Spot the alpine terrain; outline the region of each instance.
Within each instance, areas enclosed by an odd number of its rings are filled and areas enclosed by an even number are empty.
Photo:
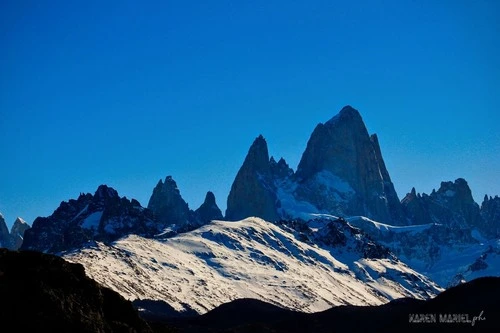
[[[20,219],[9,235],[0,218],[0,243],[15,247],[22,243],[21,249],[56,254],[71,262],[82,264],[87,275],[148,311],[147,305],[163,303],[174,312],[203,314],[225,303],[239,299],[256,299],[294,311],[317,312],[338,305],[380,305],[399,298],[431,299],[446,288],[483,276],[500,276],[500,197],[485,196],[482,205],[475,203],[466,180],[444,181],[430,194],[418,193],[414,188],[400,201],[383,158],[378,136],[369,133],[359,112],[348,105],[332,118],[315,126],[295,172],[282,157],[278,161],[269,154],[266,139],[260,134],[252,143],[227,197],[227,209],[223,215],[212,192],[208,191],[204,203],[193,211],[185,201],[171,175],[158,181],[145,208],[137,200],[120,197],[115,189],[101,184],[94,194],[87,193],[61,204],[50,217],[37,217],[29,230]]]

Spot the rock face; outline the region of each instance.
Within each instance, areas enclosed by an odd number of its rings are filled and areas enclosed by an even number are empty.
[[[31,227],[21,218],[19,216],[15,221],[11,229],[10,234],[9,232],[3,216],[0,213],[0,248],[2,247],[6,248],[10,250],[16,250],[20,248],[22,244],[25,231]]]
[[[227,202],[226,219],[231,220],[239,220],[251,216],[255,216],[260,217],[268,221],[274,221],[278,220],[276,191],[269,158],[267,143],[261,134],[255,140],[251,146],[242,166],[237,174],[230,191]]]
[[[96,240],[106,242],[110,242],[131,233],[152,237],[161,230],[161,226],[153,220],[153,215],[151,211],[140,206],[139,202],[135,199],[129,200],[124,197],[120,198],[115,190],[105,185],[101,185],[94,194],[80,194],[77,200],[71,200],[62,203],[50,217],[38,217],[33,223],[32,228],[25,231],[23,243],[21,249],[55,253],[60,251],[77,248],[89,241]]]
[[[0,247],[3,247],[8,248],[10,244],[10,235],[4,218],[3,215],[0,214]]]
[[[222,214],[215,202],[215,197],[212,192],[208,192],[206,196],[205,201],[196,211],[192,211],[182,197],[175,181],[171,176],[167,176],[164,182],[160,180],[154,189],[149,201],[148,207],[153,213],[155,218],[159,224],[169,229],[169,231],[165,236],[170,236],[182,232],[193,230],[207,223],[214,219],[222,219]]]
[[[187,203],[183,199],[178,188],[176,183],[171,176],[167,176],[163,183],[161,179],[154,189],[147,207],[152,211],[159,222],[166,225],[184,225],[190,222],[190,210]]]
[[[434,189],[430,195],[424,194],[417,194],[414,188],[402,201],[403,209],[411,224],[418,224],[437,223],[458,229],[468,229],[477,228],[482,232],[484,228],[484,223],[480,213],[480,207],[473,199],[471,191],[466,181],[462,178],[458,178],[453,182],[449,181],[443,182],[437,192]]]
[[[26,230],[30,229],[30,227],[22,218],[18,217],[15,221],[11,229],[10,236],[12,245],[10,249],[15,250],[19,249],[22,245],[24,237],[24,234]]]
[[[487,236],[495,238],[500,238],[500,197],[497,196],[493,197],[489,197],[485,195],[481,208],[480,214],[483,219],[483,231]]]
[[[204,202],[195,212],[199,220],[202,224],[206,224],[213,220],[222,220],[223,216],[221,211],[216,203],[215,195],[209,191],[206,195]]]
[[[341,215],[362,215],[383,222],[399,225],[405,223],[399,201],[381,154],[377,136],[370,136],[358,111],[347,105],[334,117],[326,123],[317,125],[308,142],[307,147],[301,158],[296,174],[299,182],[302,186],[297,190],[298,198],[313,203],[319,210]],[[320,197],[315,194],[322,193]]]
[[[3,328],[14,327],[17,332],[31,332],[35,331],[52,332],[152,332],[148,324],[139,318],[131,303],[112,290],[101,286],[86,276],[82,265],[70,263],[59,257],[35,252],[12,252],[5,249],[0,249],[0,288],[2,295],[2,301],[0,305],[0,321]]]

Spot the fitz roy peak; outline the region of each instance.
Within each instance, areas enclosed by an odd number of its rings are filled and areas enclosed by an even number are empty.
[[[347,216],[360,215],[383,222],[395,224],[405,224],[399,200],[382,157],[377,136],[370,136],[358,111],[349,106],[345,106],[340,113],[324,124],[318,124],[311,136],[297,168],[297,180],[301,185],[297,192],[299,199],[304,199],[312,203],[321,211],[326,211],[332,214]],[[325,175],[330,180],[334,180],[333,184],[324,181]],[[340,182],[343,186],[335,186]]]
[[[358,111],[347,105],[337,115],[327,122],[318,124],[311,136],[295,173],[288,166],[282,158],[277,164],[273,158],[269,159],[267,144],[263,137],[259,136],[251,146],[247,156],[232,185],[227,204],[226,218],[230,220],[255,216],[271,221],[302,216],[295,211],[298,205],[307,205],[310,213],[324,213],[340,216],[362,215],[378,221],[399,225],[406,223],[401,205],[383,160],[377,136],[370,136]]]

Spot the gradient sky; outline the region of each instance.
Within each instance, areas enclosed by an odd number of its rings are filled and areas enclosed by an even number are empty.
[[[5,0],[0,5],[0,209],[10,226],[17,215],[32,223],[36,216],[49,216],[61,202],[78,196],[80,192],[92,192],[104,182],[118,190],[119,195],[136,198],[145,206],[158,180],[172,174],[191,209],[200,206],[208,189],[214,192],[219,205],[224,211],[230,186],[254,138],[261,134],[267,139],[271,156],[284,157],[295,170],[315,124],[329,120],[347,103],[360,111],[370,133],[378,134],[385,162],[401,199],[414,185],[418,192],[428,193],[442,181],[465,177],[480,204],[484,195],[500,195],[500,1],[463,0],[325,1],[29,1]]]

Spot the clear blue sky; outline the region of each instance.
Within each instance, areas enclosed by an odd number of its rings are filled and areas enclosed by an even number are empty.
[[[377,132],[384,157],[400,198],[415,186],[418,192],[429,192],[444,180],[467,179],[476,199],[500,193],[500,2],[495,0],[406,1],[59,1],[53,0],[27,1],[5,0],[0,3],[0,208],[10,226],[17,215],[23,217],[31,224],[36,216],[49,216],[61,201],[77,197],[80,192],[93,192],[102,183],[115,187],[122,196],[135,197],[145,206],[158,179],[172,174],[190,208],[197,209],[210,189],[224,210],[230,186],[254,138],[263,133],[272,155],[285,158],[295,170],[314,125],[332,118],[346,103],[360,110],[370,133]]]

